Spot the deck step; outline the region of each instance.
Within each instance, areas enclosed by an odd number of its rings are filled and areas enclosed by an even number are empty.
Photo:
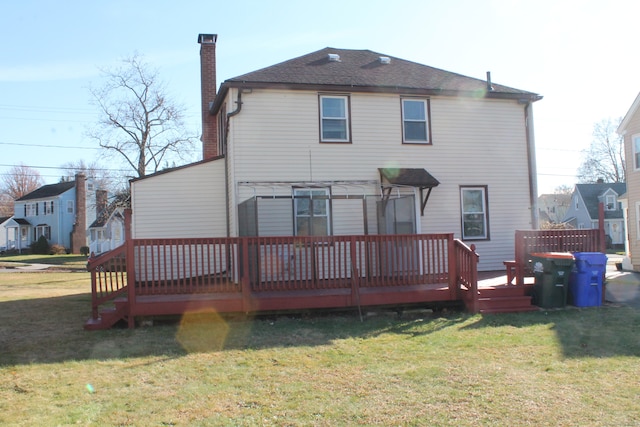
[[[532,299],[530,295],[530,288],[521,286],[497,286],[495,287],[480,288],[478,291],[478,306],[479,312],[484,314],[493,313],[522,312],[538,310],[538,308],[532,305]]]
[[[126,317],[127,309],[126,299],[125,301],[118,301],[115,307],[101,309],[99,312],[99,316],[97,319],[91,318],[86,321],[84,327],[85,330],[105,330],[110,328],[118,322]]]

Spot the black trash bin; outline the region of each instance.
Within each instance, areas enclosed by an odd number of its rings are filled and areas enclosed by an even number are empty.
[[[570,275],[574,265],[574,258],[572,254],[567,252],[549,252],[545,253],[535,253],[531,254],[532,268],[534,272],[535,278],[533,293],[533,303],[543,308],[557,308],[566,306]]]
[[[569,302],[573,305],[580,307],[602,306],[602,299],[603,279],[606,271],[607,257],[605,254],[598,252],[574,252],[575,264],[575,268],[571,275],[569,285]]]

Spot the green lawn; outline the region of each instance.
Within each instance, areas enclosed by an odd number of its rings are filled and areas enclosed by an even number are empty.
[[[47,264],[54,265],[60,268],[77,270],[78,269],[86,269],[87,256],[70,254],[68,255],[22,255],[0,256],[0,268],[8,268],[28,264]]]
[[[434,314],[419,309],[402,314],[382,311],[366,313],[362,322],[356,313],[259,317],[222,317],[212,313],[193,313],[175,321],[155,321],[155,325],[87,333],[81,328],[90,311],[89,274],[77,273],[0,273],[0,425],[143,425],[334,426],[338,425],[565,426],[639,425],[640,367],[640,312],[624,307],[557,310],[505,315]]]

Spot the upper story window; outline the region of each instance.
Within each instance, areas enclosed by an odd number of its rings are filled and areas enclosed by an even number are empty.
[[[403,140],[404,143],[409,143],[430,144],[429,107],[429,99],[402,99]]]
[[[24,206],[24,216],[26,217],[33,216],[37,216],[38,214],[38,203],[26,203]]]
[[[43,211],[45,215],[49,215],[54,213],[54,202],[52,201],[47,201],[43,202]]]
[[[300,236],[324,236],[329,235],[329,188],[298,188],[294,190],[295,235]]]
[[[67,213],[72,214],[74,213],[74,203],[72,200],[68,200],[67,203],[67,207],[66,209]]]
[[[605,210],[609,211],[613,211],[616,210],[617,206],[616,199],[615,195],[607,195],[605,199]]]
[[[319,97],[320,103],[320,124],[321,142],[350,142],[349,127],[349,96],[337,95],[322,95]]]
[[[635,135],[637,136],[633,136],[633,149],[634,167],[637,171],[638,170],[640,169],[640,135]]]
[[[483,186],[479,187],[460,187],[462,225],[462,236],[463,240],[474,240],[489,239],[487,201],[487,196],[486,187]]]

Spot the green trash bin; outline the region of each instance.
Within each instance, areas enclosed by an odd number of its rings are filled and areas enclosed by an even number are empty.
[[[547,253],[535,253],[531,254],[532,267],[535,278],[533,293],[533,303],[538,306],[544,308],[566,307],[570,275],[574,265],[574,258],[572,254],[567,252],[549,252]]]

